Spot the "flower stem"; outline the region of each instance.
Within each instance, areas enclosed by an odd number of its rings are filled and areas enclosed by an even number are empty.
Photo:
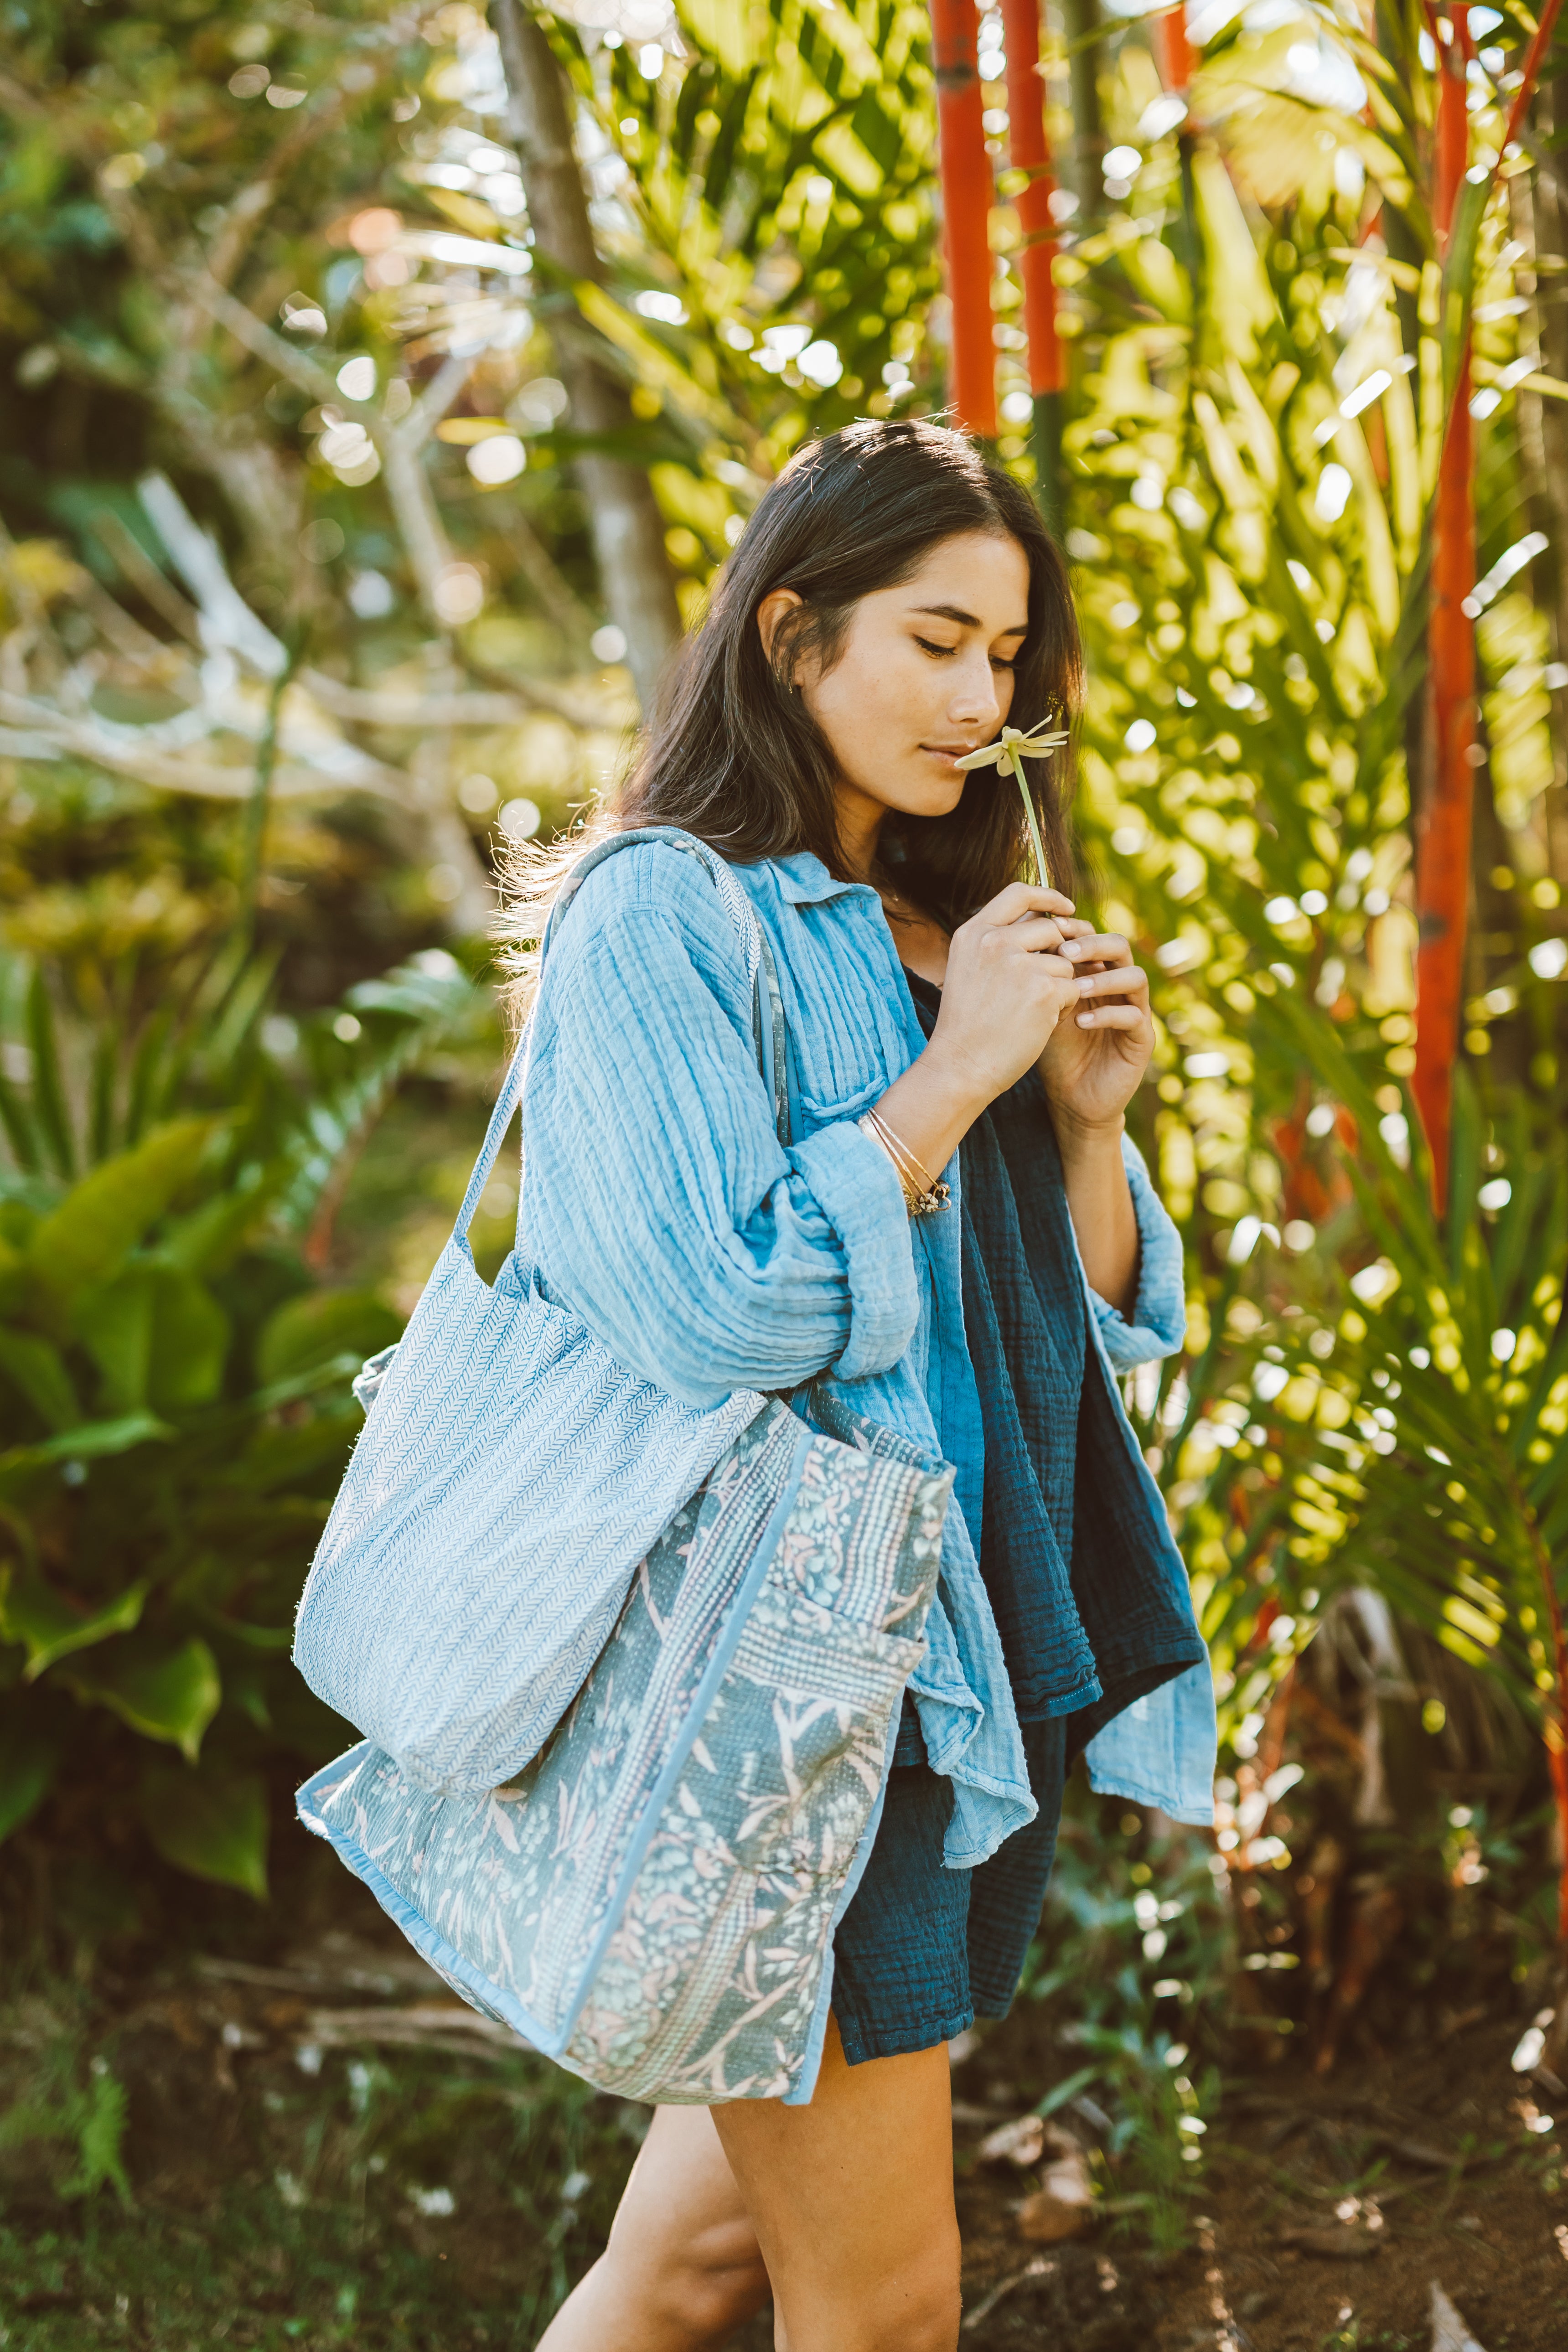
[[[1035,804],[1026,780],[1022,761],[1014,754],[1009,761],[1020,791],[1032,845],[1037,885],[1043,888],[1049,888],[1051,884]]]

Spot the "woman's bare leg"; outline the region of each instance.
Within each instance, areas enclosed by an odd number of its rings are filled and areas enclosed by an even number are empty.
[[[775,2101],[742,2101],[713,2108],[660,2108],[632,2171],[604,2256],[584,2277],[541,2339],[538,2352],[713,2352],[773,2294],[778,2352],[952,2352],[958,2340],[960,2248],[952,2190],[950,2068],[945,2047],[848,2067],[832,2023],[813,2104],[791,2109]]]
[[[541,2338],[540,2352],[714,2352],[769,2299],[770,2283],[742,2199],[706,2107],[658,2107],[617,2210],[606,2252],[581,2281]]]
[[[945,2047],[847,2066],[835,2024],[831,2025],[821,2075],[810,2106],[787,2108],[776,2101],[736,2102],[710,2111],[742,2196],[773,2286],[779,2346],[790,2352],[954,2352],[960,2322],[960,2242],[953,2200],[950,2067]]]

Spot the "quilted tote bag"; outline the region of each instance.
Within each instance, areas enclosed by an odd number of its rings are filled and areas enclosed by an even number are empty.
[[[490,1790],[534,1756],[572,1702],[620,1612],[636,1564],[765,1402],[742,1390],[710,1410],[688,1406],[625,1366],[572,1314],[542,1297],[534,1267],[521,1245],[489,1286],[475,1268],[468,1231],[523,1090],[526,1037],[513,1057],[453,1230],[396,1348],[374,1362],[359,1392],[370,1410],[313,1560],[297,1616],[294,1661],[310,1686],[426,1789]],[[544,950],[584,878],[602,858],[643,839],[665,840],[700,857],[729,911],[752,988],[758,1061],[787,1130],[780,999],[768,949],[751,905],[725,863],[691,836],[663,827],[617,835],[584,857],[552,912]]]
[[[433,1794],[380,1746],[365,1742],[313,1777],[299,1793],[300,1816],[363,1880],[424,1958],[469,2003],[600,2088],[651,2103],[700,2104],[769,2096],[799,2105],[814,2091],[831,1993],[832,1932],[856,1885],[875,1830],[905,1681],[921,1654],[953,1472],[817,1392],[815,1430],[775,1398],[753,1419],[641,1561],[609,1641],[543,1751],[508,1784],[480,1794]]]

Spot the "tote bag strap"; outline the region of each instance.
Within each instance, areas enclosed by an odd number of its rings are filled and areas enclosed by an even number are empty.
[[[648,827],[616,835],[597,845],[571,870],[551,910],[541,948],[541,970],[561,920],[587,875],[608,856],[638,843],[662,842],[696,856],[712,878],[742,946],[752,1002],[753,1045],[760,1072],[774,1108],[775,1132],[786,1148],[795,1131],[787,1029],[774,957],[755,911],[727,862],[703,842],[674,827]],[[465,1241],[521,1098],[526,1066],[527,1030],[513,1054],[457,1218],[454,1235]]]

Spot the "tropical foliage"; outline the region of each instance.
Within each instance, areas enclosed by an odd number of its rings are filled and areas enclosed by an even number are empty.
[[[353,992],[344,1007],[296,1028],[287,1058],[265,1045],[269,975],[242,952],[213,962],[190,997],[133,1034],[107,1020],[91,1034],[60,1036],[44,975],[33,972],[8,1057],[29,1073],[0,1092],[15,1166],[0,1196],[0,1360],[7,1445],[0,1457],[0,1505],[12,1554],[0,1576],[0,1663],[7,1688],[0,1750],[0,1832],[24,1822],[58,1778],[75,1803],[132,1811],[159,1853],[187,1870],[260,1894],[266,1886],[268,1756],[318,1757],[341,1727],[303,1689],[287,1661],[299,1586],[358,1421],[345,1385],[366,1354],[397,1336],[401,1319],[371,1289],[322,1286],[311,1275],[341,1170],[409,1060],[474,1019],[474,990],[443,950]]]
[[[1549,1559],[1558,1528],[1563,1213],[1548,1147],[1563,1105],[1563,467],[1558,54],[1508,137],[1536,21],[1523,10],[1229,10],[1217,0],[1186,18],[1042,25],[1059,339],[1059,479],[1037,480],[1017,176],[1008,173],[1005,17],[978,17],[1001,457],[1059,506],[1092,658],[1079,809],[1089,889],[1152,963],[1163,1042],[1138,1122],[1190,1243],[1189,1356],[1132,1399],[1196,1576],[1234,1769],[1248,1769],[1271,1708],[1341,1593],[1375,1586],[1405,1621],[1500,1677],[1531,1722],[1554,1721]],[[946,400],[952,324],[942,286],[933,87],[925,12],[900,0],[639,0],[542,18],[569,89],[603,283],[573,283],[535,254],[495,33],[456,0],[429,13],[41,9],[26,16],[6,84],[5,446],[42,458],[2,472],[7,641],[0,699],[10,946],[80,1030],[56,1106],[20,1008],[13,1247],[25,1255],[90,1163],[152,1147],[156,1120],[100,1110],[91,1045],[149,1018],[166,971],[281,1012],[327,1052],[346,989],[441,935],[473,935],[488,905],[487,835],[561,826],[615,774],[634,707],[594,570],[555,339],[580,314],[631,395],[621,455],[649,469],[682,613],[693,619],[761,488],[806,433]],[[1467,350],[1477,484],[1474,919],[1465,953],[1452,1211],[1435,1213],[1415,1108],[1415,830],[1436,772],[1426,711],[1437,498]],[[329,1486],[342,1385],[280,1405],[262,1339],[309,1272],[276,1193],[226,1264],[183,1267],[228,1331],[220,1387],[178,1404],[146,1376],[136,1407],[189,1436],[144,1438],[71,1489],[42,1465],[19,1474],[73,1512],[237,1412],[222,1470],[296,1424],[319,1431],[321,1464],[288,1492],[315,1510]],[[288,1111],[253,1020],[231,1083],[192,1070],[157,1116],[205,1119],[180,1181],[100,1278],[172,1297],[174,1237],[246,1167],[275,1168]],[[88,1423],[123,1421],[122,1396],[68,1309],[13,1312],[19,1339],[56,1353]],[[113,1644],[218,1643],[174,1568]],[[26,1505],[16,1579],[60,1577],[74,1622],[136,1583],[72,1586]],[[235,1267],[290,1247],[289,1281],[237,1304]],[[28,1455],[70,1433],[13,1376]],[[210,958],[226,934],[280,959],[276,983]],[[267,1735],[228,1702],[238,1771],[256,1770]],[[97,1658],[87,1647],[38,1672],[29,1709]],[[1442,108],[1449,58],[1465,64],[1460,152]],[[272,1606],[309,1545],[279,1539]],[[239,1555],[222,1611],[250,1606]]]

